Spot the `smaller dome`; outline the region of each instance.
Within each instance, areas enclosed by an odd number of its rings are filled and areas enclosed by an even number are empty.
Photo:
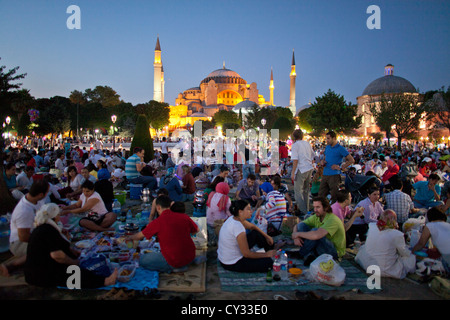
[[[244,100],[235,105],[232,110],[237,113],[239,113],[240,110],[242,110],[242,113],[248,113],[254,106],[258,106],[257,105],[255,102],[248,100]]]
[[[307,104],[296,108],[296,112],[295,116],[298,116],[299,112],[301,112],[301,111],[310,107],[311,107],[311,103],[309,103]]]

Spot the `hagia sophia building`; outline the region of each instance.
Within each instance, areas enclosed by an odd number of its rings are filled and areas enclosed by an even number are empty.
[[[178,128],[187,128],[194,125],[194,122],[199,120],[206,121],[211,121],[215,113],[221,110],[233,111],[237,113],[241,112],[244,117],[255,104],[261,108],[274,106],[274,93],[273,72],[271,69],[271,74],[269,87],[270,91],[270,97],[269,102],[260,94],[256,82],[249,83],[236,72],[226,68],[224,63],[222,68],[214,71],[209,74],[200,82],[199,86],[190,88],[178,94],[175,100],[175,105],[170,105],[170,124],[167,129],[170,132]],[[164,95],[164,71],[161,56],[161,48],[158,36],[155,48],[154,69],[154,85],[153,100],[160,102],[165,102]],[[296,114],[295,97],[295,81],[296,77],[294,53],[293,53],[291,66],[290,79],[290,105],[286,107],[290,108],[294,115]]]
[[[174,105],[170,105],[170,124],[165,129],[165,135],[179,128],[188,128],[193,127],[195,121],[211,121],[215,113],[221,110],[233,111],[237,113],[242,113],[243,117],[256,105],[261,108],[274,106],[274,92],[273,71],[271,70],[269,87],[270,95],[269,102],[261,95],[255,82],[249,83],[236,72],[226,68],[224,63],[222,68],[213,71],[200,81],[200,86],[192,87],[178,94]],[[362,122],[357,132],[364,137],[374,133],[380,132],[380,128],[376,125],[374,117],[370,111],[370,104],[378,102],[383,95],[388,97],[396,94],[416,96],[419,100],[423,102],[423,94],[419,93],[412,83],[404,78],[394,75],[394,66],[388,63],[384,68],[384,76],[376,79],[368,84],[357,98],[358,109],[357,114],[362,116]],[[164,103],[164,73],[161,55],[161,48],[158,36],[155,49],[154,72],[154,89],[153,100]],[[296,78],[296,70],[294,53],[293,51],[291,64],[290,79],[290,99],[288,108],[292,111],[294,116],[298,116],[299,112],[311,106],[311,102],[302,106],[296,106],[295,84]],[[424,137],[432,130],[440,130],[433,120],[422,120],[419,126],[419,135]],[[444,130],[443,134],[448,137],[450,144],[450,131]]]

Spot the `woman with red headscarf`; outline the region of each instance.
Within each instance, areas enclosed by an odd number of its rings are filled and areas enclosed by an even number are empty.
[[[393,176],[399,173],[400,168],[399,167],[397,163],[390,159],[388,160],[387,161],[387,168],[388,168],[385,172],[382,177],[382,180],[384,184],[389,184],[389,182],[388,180]]]
[[[213,226],[216,220],[224,219],[228,218],[231,214],[229,210],[231,205],[231,201],[228,196],[230,189],[228,184],[224,182],[221,182],[216,185],[215,191],[211,192],[208,197],[207,204],[207,211],[206,215],[207,219],[207,225]]]
[[[390,277],[400,279],[405,278],[407,274],[415,272],[415,265],[416,261],[415,257],[408,248],[405,242],[404,235],[398,228],[396,213],[392,210],[388,209],[383,212],[376,223],[369,224],[369,229],[366,242],[359,250],[354,260],[365,270],[371,265],[375,265],[379,267],[381,272],[381,276],[386,277]]]
[[[206,204],[207,206],[207,210],[206,215],[207,219],[208,241],[210,245],[215,245],[217,240],[217,236],[215,230],[216,222],[220,220],[225,220],[231,215],[230,211],[231,201],[228,196],[230,189],[228,183],[220,182],[215,186],[215,190],[210,193]]]

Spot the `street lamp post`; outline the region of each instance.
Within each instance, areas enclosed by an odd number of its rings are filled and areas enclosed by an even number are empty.
[[[111,118],[111,119],[113,123],[113,149],[115,152],[115,130],[114,125],[117,119],[117,116],[116,115],[112,115]]]
[[[7,130],[7,136],[8,140],[10,138],[9,135],[9,125],[11,121],[11,119],[8,115],[6,118]]]

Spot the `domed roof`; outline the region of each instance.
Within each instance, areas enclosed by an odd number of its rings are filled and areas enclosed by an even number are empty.
[[[233,111],[237,113],[242,109],[243,114],[244,113],[248,113],[256,104],[256,106],[258,105],[254,102],[249,100],[244,100],[235,105],[232,110]]]
[[[298,116],[299,112],[301,112],[301,111],[310,107],[311,107],[311,102],[310,102],[307,104],[296,108],[296,112],[295,116]]]
[[[363,91],[362,95],[375,95],[395,93],[403,93],[407,92],[409,93],[413,93],[417,92],[415,88],[411,82],[401,77],[395,76],[393,74],[393,68],[395,67],[389,64],[385,68],[385,76],[379,78],[371,82]]]
[[[232,70],[231,70],[224,67],[222,69],[218,69],[210,73],[206,78],[201,81],[201,83],[207,83],[212,80],[213,80],[217,83],[227,83],[242,84],[246,84],[247,82],[236,72]]]

